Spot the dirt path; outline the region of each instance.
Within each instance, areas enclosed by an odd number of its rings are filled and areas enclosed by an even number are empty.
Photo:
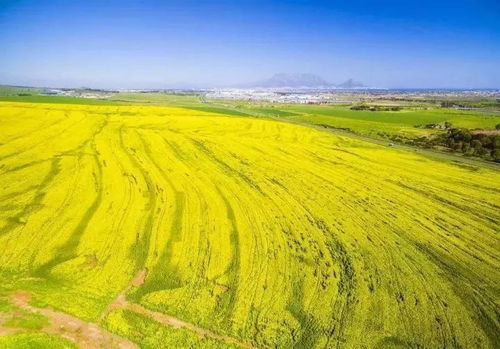
[[[98,349],[102,348],[119,349],[125,349],[138,348],[138,346],[127,339],[123,338],[104,329],[100,325],[105,319],[109,313],[116,309],[125,309],[146,316],[157,322],[170,327],[176,328],[185,328],[192,331],[201,337],[213,339],[246,348],[254,349],[252,345],[242,342],[236,338],[229,336],[217,334],[209,330],[184,321],[166,314],[150,310],[141,305],[129,302],[126,298],[126,294],[134,288],[143,284],[147,274],[147,270],[143,269],[138,272],[134,278],[112,303],[108,305],[101,315],[97,324],[84,321],[71,315],[53,310],[49,308],[40,308],[30,305],[31,293],[24,291],[18,291],[11,296],[11,303],[28,312],[41,314],[45,316],[49,319],[49,324],[40,330],[46,333],[56,335],[70,340],[82,348],[89,349]],[[0,318],[0,336],[15,334],[23,331],[23,329],[4,327],[2,325],[5,319]]]
[[[121,292],[113,302],[108,305],[99,318],[98,323],[101,324],[110,312],[116,309],[123,308],[127,304],[126,295],[130,290],[143,284],[145,280],[147,273],[147,269],[141,269],[123,291]]]
[[[207,329],[202,328],[174,317],[167,315],[163,313],[152,311],[140,305],[132,303],[125,302],[122,307],[123,308],[151,318],[156,321],[164,325],[169,326],[175,328],[185,328],[195,332],[198,336],[203,337],[215,339],[221,341],[228,343],[237,345],[244,348],[256,348],[248,344],[244,343],[233,337],[222,335],[217,334]]]
[[[4,323],[9,320],[12,316],[11,314],[7,314],[0,312],[0,336],[5,336],[13,334],[15,334],[21,331],[21,329],[10,327],[6,327],[5,328]]]
[[[105,310],[102,314],[99,320],[100,324],[110,312],[116,309],[125,309],[148,317],[164,325],[175,328],[185,328],[194,332],[199,336],[214,339],[228,343],[237,345],[244,348],[256,348],[246,343],[244,343],[233,337],[218,334],[206,329],[197,326],[166,314],[150,310],[139,304],[128,302],[126,298],[126,295],[130,290],[143,284],[147,274],[147,270],[145,269],[139,271],[131,282]]]
[[[12,303],[24,310],[35,313],[39,313],[49,318],[50,324],[40,330],[46,333],[55,335],[66,338],[76,343],[79,347],[89,349],[112,348],[126,349],[133,348],[137,348],[137,345],[126,339],[116,335],[103,329],[96,324],[87,322],[67,314],[55,311],[49,308],[38,308],[30,305],[29,302],[31,296],[30,293],[21,291],[16,293],[12,297]]]

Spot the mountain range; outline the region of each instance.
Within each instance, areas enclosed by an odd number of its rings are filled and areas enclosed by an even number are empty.
[[[249,87],[274,88],[329,88],[352,89],[365,87],[361,82],[349,79],[340,84],[335,84],[328,82],[318,75],[312,74],[291,74],[279,73],[266,80],[253,84]]]

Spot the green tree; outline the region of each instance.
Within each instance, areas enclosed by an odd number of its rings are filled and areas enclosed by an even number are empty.
[[[489,148],[493,143],[491,138],[489,136],[485,135],[479,138],[481,139],[479,139],[481,142],[483,147]]]
[[[464,142],[462,148],[462,152],[464,153],[468,153],[470,149],[470,143],[466,142],[468,143]]]
[[[480,141],[476,139],[471,142],[471,146],[473,149],[473,154],[475,155],[479,155],[480,150],[482,149],[482,145]]]
[[[493,148],[496,149],[500,149],[500,135],[499,137],[498,135],[493,138]]]
[[[500,150],[498,149],[496,149],[492,151],[491,154],[492,157],[495,162],[500,162]]]
[[[490,156],[490,151],[488,149],[484,148],[479,148],[478,150],[477,148],[476,155],[477,155],[484,158],[489,158]]]

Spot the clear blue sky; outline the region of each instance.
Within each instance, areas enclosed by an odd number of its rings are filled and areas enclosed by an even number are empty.
[[[181,86],[221,86],[262,80],[275,73],[315,73],[336,84],[352,77],[372,86],[389,87],[500,87],[500,1],[438,1],[357,1],[246,1],[242,0],[224,1],[131,1],[127,0],[87,1],[0,0],[0,83],[54,86],[80,86],[124,88],[152,88]]]

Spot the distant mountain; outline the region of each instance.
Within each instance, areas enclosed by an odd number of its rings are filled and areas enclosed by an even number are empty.
[[[349,79],[342,83],[337,85],[328,82],[318,75],[301,73],[303,74],[293,74],[279,73],[266,80],[256,83],[241,85],[237,87],[250,88],[289,88],[298,89],[302,88],[309,89],[333,89],[337,88],[342,89],[353,89],[366,87],[364,84],[353,79]]]
[[[326,81],[322,78],[316,75],[312,74],[289,74],[279,73],[281,74],[276,74],[269,79],[256,84],[255,83],[256,87],[273,88],[324,88],[333,87],[334,85]]]
[[[363,85],[363,83],[356,81],[352,79],[349,79],[344,82],[336,86],[338,88],[345,89],[349,89],[367,87]]]

